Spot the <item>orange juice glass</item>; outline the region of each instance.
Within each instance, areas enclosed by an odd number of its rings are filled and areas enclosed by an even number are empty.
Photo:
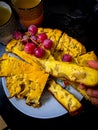
[[[11,0],[11,4],[12,6],[15,10],[19,17],[20,24],[21,24],[23,28],[28,28],[29,25],[34,24],[37,26],[41,26],[43,18],[43,1],[41,0]]]

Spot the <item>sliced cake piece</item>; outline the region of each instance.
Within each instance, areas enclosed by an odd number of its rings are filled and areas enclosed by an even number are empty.
[[[54,53],[54,56],[56,60],[62,60],[62,56],[65,54],[69,54],[74,58],[82,54],[86,53],[86,49],[85,46],[80,43],[80,42],[73,38],[69,36],[65,33],[63,33],[62,37],[61,37],[57,46]]]
[[[64,109],[65,107],[71,115],[75,115],[75,114],[79,113],[82,108],[82,104],[79,102],[77,98],[73,96],[73,95],[63,88],[53,80],[51,79],[48,83],[48,89],[49,91],[56,99],[63,107],[64,105]]]
[[[11,97],[15,96],[19,98],[24,98],[26,99],[26,103],[33,106],[34,107],[38,107],[40,104],[40,99],[44,89],[47,81],[48,79],[49,74],[45,73],[41,68],[39,65],[32,61],[32,65],[25,62],[12,56],[10,56],[6,54],[4,54],[0,60],[0,77],[6,77],[7,81],[7,87],[9,91]]]
[[[54,60],[50,60],[48,59],[43,65],[43,66],[45,70],[45,72],[46,72],[52,75],[52,76],[64,79],[64,78],[69,80],[70,81],[77,82],[75,83],[83,84],[87,86],[92,86],[92,87],[96,85],[98,85],[98,70],[85,66],[79,66],[78,64],[67,62],[62,62]]]
[[[15,55],[12,56],[4,53],[0,59],[0,76],[9,76],[19,74],[28,75],[30,77],[32,74],[40,72],[42,74],[43,74],[47,75],[43,69],[42,71],[42,69],[39,65],[32,61],[32,65],[22,60],[15,57],[13,56]]]

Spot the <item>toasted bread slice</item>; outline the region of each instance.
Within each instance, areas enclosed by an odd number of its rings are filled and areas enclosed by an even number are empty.
[[[60,104],[66,108],[71,115],[74,115],[80,112],[81,109],[82,111],[82,105],[78,100],[77,98],[73,96],[73,95],[63,88],[52,79],[48,82],[48,88],[49,92],[53,95]]]
[[[10,56],[6,54],[4,54],[0,60],[0,77],[6,77],[7,79],[7,87],[9,91],[11,97],[15,96],[19,98],[26,98],[26,103],[30,104],[34,107],[38,107],[40,103],[40,99],[46,84],[49,75],[42,70],[38,64],[32,62],[32,65],[25,62],[12,56]]]

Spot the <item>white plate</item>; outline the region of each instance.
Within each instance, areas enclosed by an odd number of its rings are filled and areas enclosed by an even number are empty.
[[[34,108],[31,106],[26,105],[25,100],[21,99],[18,99],[14,97],[8,100],[13,104],[13,106],[23,113],[29,116],[42,119],[46,119],[58,117],[63,115],[69,112],[59,103],[57,101],[49,92],[45,91],[43,94],[41,101],[42,102],[42,106],[38,108]],[[2,82],[4,91],[7,97],[9,96],[9,95],[6,85],[6,79],[4,78],[2,78]]]

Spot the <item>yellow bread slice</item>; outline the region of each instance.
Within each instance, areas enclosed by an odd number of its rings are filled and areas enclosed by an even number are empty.
[[[7,81],[7,87],[9,91],[11,97],[15,96],[19,98],[24,98],[26,99],[26,103],[30,105],[30,104],[34,107],[38,107],[40,104],[40,99],[46,84],[49,75],[42,70],[39,65],[38,66],[35,62],[33,63],[32,61],[32,65],[25,62],[12,56],[10,56],[6,54],[5,54],[1,57],[0,62],[0,77],[6,77]]]
[[[55,49],[54,56],[56,60],[62,60],[62,56],[65,54],[69,54],[74,58],[82,54],[86,53],[86,49],[85,46],[80,43],[80,42],[73,38],[69,36],[65,33],[63,33],[61,38],[60,39],[58,44],[56,48]]]
[[[37,71],[41,72],[41,74],[43,74],[47,75],[43,69],[42,71],[42,69],[39,65],[32,61],[32,65],[28,64],[28,63],[17,58],[13,56],[11,56],[9,55],[4,53],[0,59],[0,76],[9,76],[19,74],[24,74],[24,75],[28,74],[29,77],[31,73],[32,74],[36,71],[37,74]]]
[[[93,86],[98,85],[98,70],[85,66],[80,66],[77,64],[69,62],[62,62],[54,60],[49,60],[49,59],[43,64],[42,64],[45,70],[45,72],[49,73],[50,74],[55,77],[68,79],[70,81],[76,82],[82,84],[86,85],[87,86]]]
[[[78,99],[73,96],[73,95],[63,88],[53,80],[51,79],[48,83],[48,89],[51,94],[55,97],[58,102],[66,108],[71,115],[74,115],[78,113],[78,111],[79,113],[82,108],[82,104],[78,101]]]
[[[40,107],[42,105],[40,99],[42,95],[43,90],[45,86],[45,82],[43,74],[42,76],[39,81],[39,77],[37,82],[37,80],[30,79],[29,80],[27,76],[19,75],[13,75],[15,76],[10,76],[6,77],[6,85],[8,89],[9,93],[9,98],[11,98],[15,96],[16,98],[21,99],[25,99],[26,104],[31,106],[35,108],[36,107]],[[40,82],[44,81],[43,82],[43,83]]]

